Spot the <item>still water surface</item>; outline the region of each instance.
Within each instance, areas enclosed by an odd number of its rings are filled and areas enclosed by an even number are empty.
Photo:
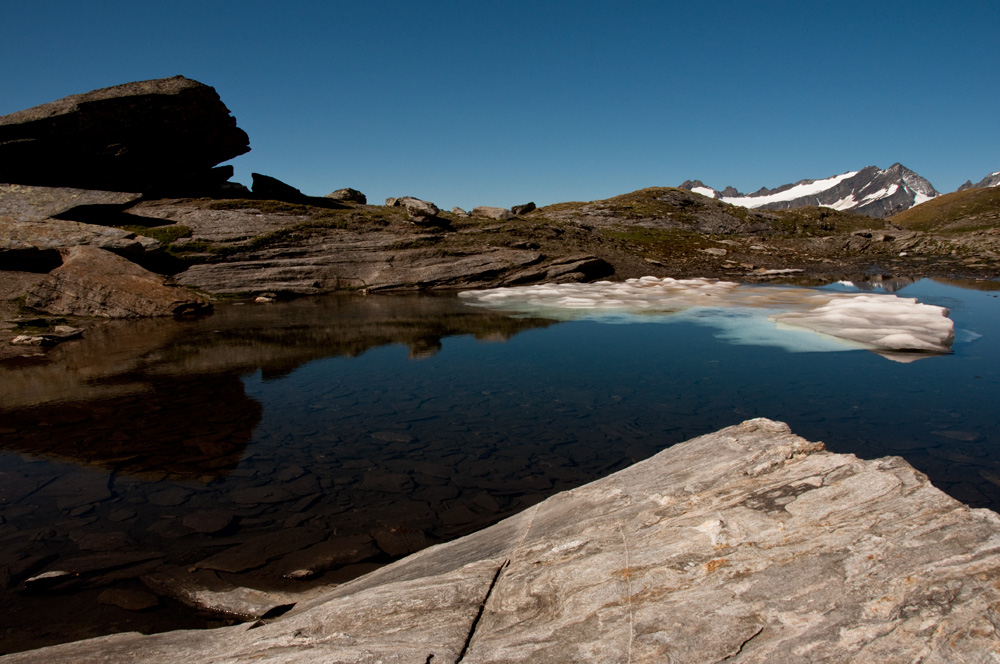
[[[520,318],[467,306],[454,296],[330,297],[263,306],[229,305],[199,322],[149,321],[110,324],[52,352],[48,360],[0,366],[0,654],[99,633],[222,624],[224,619],[180,606],[169,583],[228,583],[286,592],[347,579],[423,546],[471,532],[560,491],[615,471],[685,439],[757,416],[787,421],[797,434],[867,459],[890,454],[903,456],[948,493],[973,506],[1000,509],[1000,303],[995,292],[924,280],[906,286],[897,294],[950,308],[956,331],[954,353],[899,364],[867,351],[793,352],[780,347],[738,344],[704,321],[664,317],[644,325]],[[47,571],[73,572],[50,581],[25,582]]]

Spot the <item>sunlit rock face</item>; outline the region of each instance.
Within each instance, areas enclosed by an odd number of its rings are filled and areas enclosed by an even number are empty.
[[[893,360],[905,362],[950,351],[955,331],[947,309],[888,294],[849,293],[740,284],[709,279],[673,279],[648,276],[619,283],[603,281],[586,284],[552,284],[464,292],[459,295],[469,304],[524,314],[567,320],[596,320],[606,322],[661,322],[682,320],[716,327],[718,336],[733,343],[776,346],[799,352],[832,351],[865,348]]]

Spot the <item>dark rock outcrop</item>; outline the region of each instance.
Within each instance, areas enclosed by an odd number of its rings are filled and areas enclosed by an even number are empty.
[[[214,168],[220,163],[249,151],[249,141],[213,88],[181,76],[129,83],[73,96],[0,117],[0,182],[101,190],[173,193],[194,191],[223,184],[232,174],[232,167]]]
[[[525,204],[512,206],[510,209],[511,213],[515,216],[520,216],[531,212],[535,210],[536,206],[533,201]]]
[[[307,196],[298,189],[276,178],[258,173],[252,173],[252,184],[251,189],[253,194],[257,197],[263,199],[270,199],[288,202],[298,202],[306,200]]]
[[[31,288],[26,296],[26,305],[51,314],[126,318],[206,313],[211,310],[211,303],[184,288],[167,286],[164,279],[113,253],[94,247],[81,245],[66,250],[64,263]]]

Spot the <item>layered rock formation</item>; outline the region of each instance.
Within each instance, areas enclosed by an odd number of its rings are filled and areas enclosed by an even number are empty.
[[[993,581],[1000,570],[1000,516],[985,510],[970,510],[932,487],[924,476],[896,457],[869,461],[825,452],[822,445],[792,435],[785,424],[757,419],[683,443],[605,479],[557,495],[484,531],[427,550],[302,602],[282,618],[208,631],[151,635],[123,634],[8,656],[9,663],[76,662],[220,662],[292,662],[564,662],[568,661],[707,662],[979,661],[1000,649],[994,610],[1000,595]]]
[[[215,169],[216,165],[249,151],[249,141],[213,88],[178,75],[171,78],[128,83],[69,97],[0,117],[0,182],[115,191],[166,192],[199,190],[227,181],[232,175],[232,168]]]
[[[29,289],[25,303],[31,308],[53,314],[118,318],[181,315],[210,312],[212,306],[207,300],[184,289],[167,285],[164,279],[119,256],[99,248],[87,246],[75,246],[66,251],[65,262]]]

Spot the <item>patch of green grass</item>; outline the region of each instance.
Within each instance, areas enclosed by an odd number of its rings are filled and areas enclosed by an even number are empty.
[[[905,229],[929,232],[962,232],[1000,227],[1000,186],[983,189],[972,189],[960,192],[955,192],[938,197],[904,211],[890,218],[893,223]]]
[[[170,225],[151,227],[129,225],[118,227],[134,234],[152,238],[166,245],[172,244],[178,239],[192,236],[192,230],[190,227],[181,225]]]
[[[273,200],[235,199],[211,202],[206,208],[212,210],[239,210],[254,209],[264,213],[279,213],[297,215],[305,215],[316,209],[309,206]]]

